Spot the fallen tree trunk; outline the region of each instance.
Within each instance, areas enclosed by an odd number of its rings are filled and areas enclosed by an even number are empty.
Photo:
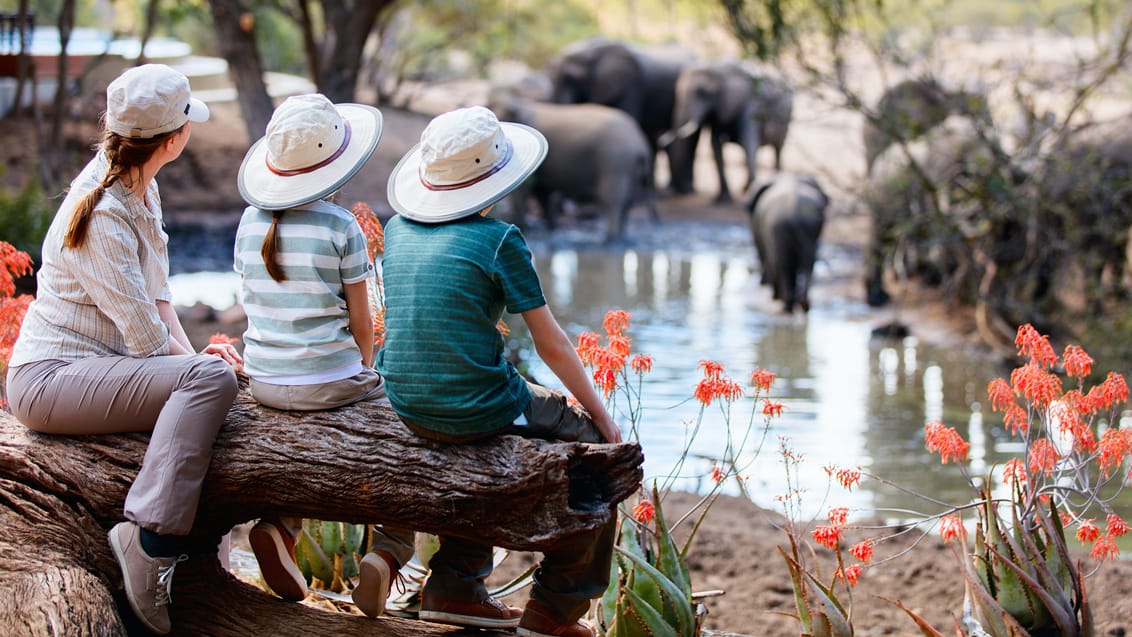
[[[364,523],[394,523],[421,531],[468,537],[516,550],[541,550],[566,536],[597,527],[616,515],[616,504],[634,492],[641,479],[642,452],[637,444],[598,445],[555,443],[505,436],[461,447],[434,443],[409,433],[387,406],[367,402],[324,412],[283,412],[260,407],[242,393],[220,434],[203,491],[193,535],[216,538],[238,524],[270,514]],[[139,434],[75,437],[41,435],[27,430],[9,415],[0,411],[0,624],[10,634],[55,635],[100,635],[143,634],[123,600],[121,577],[106,539],[106,530],[122,518],[122,503],[144,455],[149,436]],[[171,613],[175,634],[192,635],[419,635],[446,634],[456,629],[396,619],[375,620],[286,603],[228,575],[215,559],[200,557],[178,566]]]

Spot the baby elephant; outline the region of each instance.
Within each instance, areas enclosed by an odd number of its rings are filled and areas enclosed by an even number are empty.
[[[808,175],[779,174],[769,181],[759,183],[748,206],[754,243],[762,268],[762,283],[772,285],[774,299],[782,301],[784,313],[792,313],[796,303],[806,313],[810,308],[808,292],[828,198],[815,179]]]

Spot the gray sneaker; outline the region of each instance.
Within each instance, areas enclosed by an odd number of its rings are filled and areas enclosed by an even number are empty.
[[[136,523],[127,521],[115,525],[109,532],[109,541],[122,572],[127,598],[136,616],[154,633],[164,635],[172,629],[167,607],[171,602],[172,578],[176,565],[188,559],[187,554],[176,557],[149,557],[140,544],[140,528]]]

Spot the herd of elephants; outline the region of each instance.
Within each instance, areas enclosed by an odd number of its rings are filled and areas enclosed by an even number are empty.
[[[1132,213],[1132,113],[1116,120],[1061,128],[1054,134],[1031,126],[1025,139],[1007,139],[993,120],[984,94],[951,87],[935,77],[920,75],[894,83],[872,104],[862,106],[866,176],[855,196],[871,215],[873,229],[865,255],[866,297],[871,306],[886,304],[885,275],[894,271],[948,287],[951,293],[971,303],[992,304],[1002,321],[1033,322],[1043,303],[1053,299],[1059,273],[1072,266],[1095,302],[1119,292]],[[736,143],[744,153],[747,176],[739,203],[748,210],[763,279],[787,312],[809,309],[808,289],[829,198],[814,175],[781,171],[781,154],[791,123],[795,89],[784,74],[743,62],[682,60],[619,41],[601,38],[572,43],[549,61],[543,72],[491,89],[487,102],[500,118],[535,126],[550,140],[550,152],[542,167],[513,202],[515,220],[524,219],[530,197],[537,201],[548,226],[552,228],[565,200],[593,206],[603,214],[608,242],[623,238],[630,208],[643,204],[655,216],[656,191],[692,192],[692,164],[701,130],[708,133],[719,185],[716,203],[736,201],[724,167],[723,144]],[[761,177],[756,170],[756,151],[763,145],[774,149],[775,174]],[[657,184],[653,173],[658,153],[667,154],[669,183]]]

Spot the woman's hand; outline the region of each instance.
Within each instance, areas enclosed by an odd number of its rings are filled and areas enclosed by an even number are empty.
[[[243,360],[234,346],[230,344],[208,344],[201,351],[202,354],[207,354],[219,357],[229,364],[236,372],[241,372]]]

